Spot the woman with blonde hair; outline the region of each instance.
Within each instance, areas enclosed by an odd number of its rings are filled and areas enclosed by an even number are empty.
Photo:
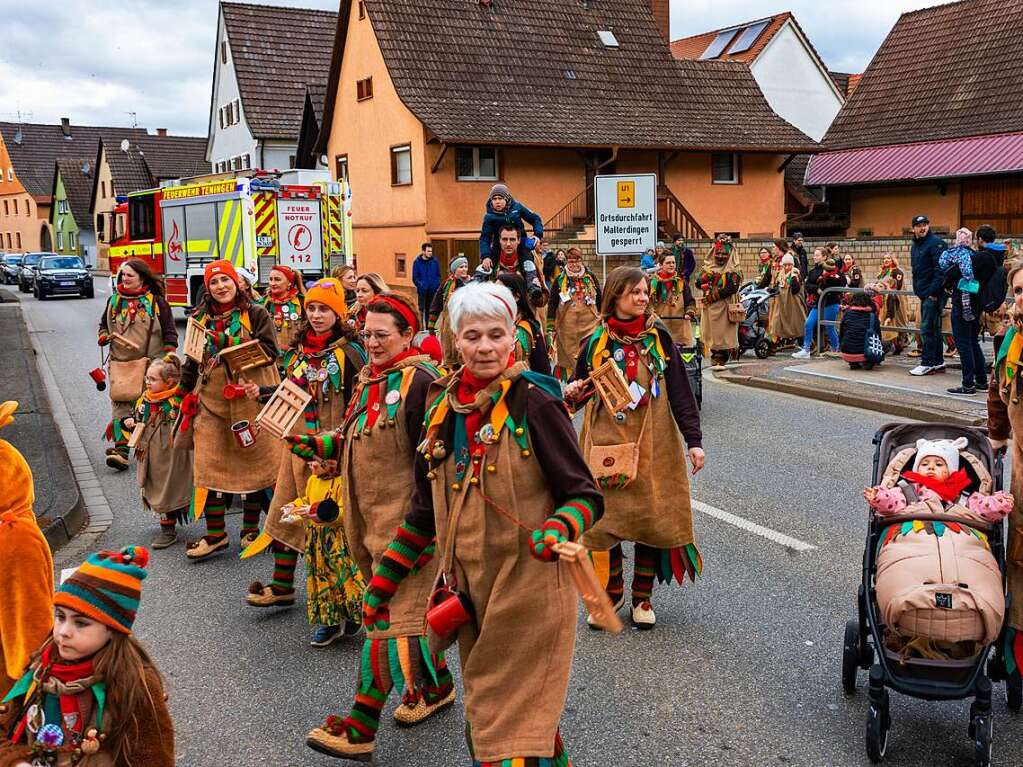
[[[898,354],[908,345],[908,334],[904,332],[884,329],[884,325],[907,327],[909,322],[908,315],[908,297],[904,295],[884,294],[880,317],[882,328],[882,340],[887,343],[893,343],[893,354]],[[904,290],[904,274],[895,255],[891,253],[885,253],[882,262],[882,266],[876,278],[886,290],[899,291]]]
[[[367,307],[382,293],[390,292],[389,287],[380,274],[375,272],[368,272],[358,276],[355,285],[355,292],[356,302],[350,309],[351,316],[349,321],[353,324],[357,332],[361,332],[366,319]]]

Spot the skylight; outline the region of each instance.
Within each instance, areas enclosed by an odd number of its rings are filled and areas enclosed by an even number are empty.
[[[619,47],[619,43],[613,32],[608,30],[598,30],[598,35],[602,43],[607,47],[615,48]]]
[[[738,31],[738,29],[730,29],[719,33],[700,57],[701,60],[712,59],[718,57],[725,49],[732,40]]]
[[[731,49],[729,50],[729,54],[735,54],[744,52],[750,49],[754,43],[770,22],[770,20],[765,20],[746,27]]]

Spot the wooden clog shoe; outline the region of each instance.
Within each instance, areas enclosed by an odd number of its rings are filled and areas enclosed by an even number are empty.
[[[455,690],[453,687],[448,695],[432,703],[428,703],[422,695],[418,697],[414,704],[404,701],[395,709],[393,716],[395,721],[399,726],[412,727],[419,724],[450,706],[454,703],[456,696]]]
[[[325,729],[326,725],[322,727],[317,727],[308,733],[306,742],[307,746],[319,753],[336,758],[365,762],[371,761],[375,742],[357,743],[350,742],[347,733],[343,727],[331,728],[337,735]]]
[[[229,547],[228,537],[224,536],[218,540],[209,540],[210,536],[204,536],[188,545],[186,552],[186,556],[193,561],[200,561],[209,558],[220,551],[225,550]]]

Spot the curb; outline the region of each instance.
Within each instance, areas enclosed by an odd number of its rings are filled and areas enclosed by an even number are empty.
[[[62,547],[62,559],[87,551],[98,537],[109,529],[113,521],[113,514],[94,469],[71,417],[44,352],[36,337],[38,333],[28,313],[21,312],[35,353],[36,365],[50,404],[52,417],[64,443],[78,489],[78,499],[74,507],[44,528],[43,532],[54,551]],[[74,545],[69,545],[74,538]]]
[[[986,420],[981,418],[973,418],[945,411],[937,411],[915,406],[890,402],[852,394],[823,391],[810,387],[788,382],[777,381],[757,376],[749,376],[726,372],[713,372],[716,379],[734,384],[780,392],[815,400],[839,404],[847,406],[925,422],[945,422],[956,425],[967,426],[986,425]]]

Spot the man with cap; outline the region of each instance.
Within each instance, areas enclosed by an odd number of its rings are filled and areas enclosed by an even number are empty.
[[[914,292],[920,301],[920,330],[923,341],[923,352],[920,365],[910,370],[910,375],[919,376],[945,372],[946,368],[942,354],[941,331],[941,320],[945,302],[944,277],[938,265],[939,256],[946,248],[946,243],[930,231],[929,218],[925,215],[917,215],[912,220],[913,237],[911,249],[911,260]]]
[[[419,311],[422,323],[427,323],[432,302],[441,282],[441,273],[439,264],[433,253],[433,247],[431,243],[425,242],[421,245],[421,250],[414,262],[412,278],[417,291]]]

